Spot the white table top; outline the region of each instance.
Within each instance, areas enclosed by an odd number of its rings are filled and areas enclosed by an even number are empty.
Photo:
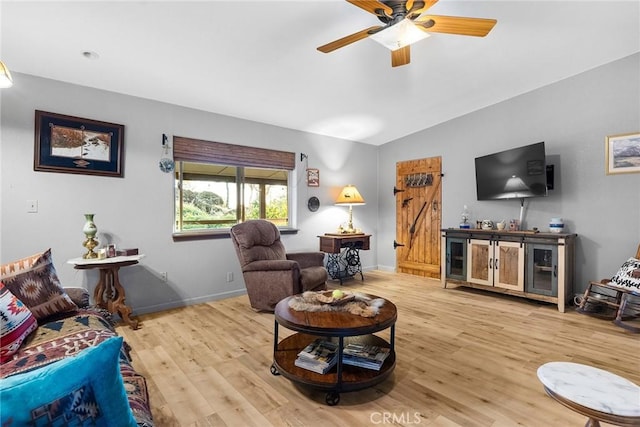
[[[129,261],[138,261],[146,256],[143,254],[137,254],[139,255],[123,256],[118,256],[109,258],[99,259],[96,258],[92,259],[77,258],[71,259],[67,261],[68,264],[79,265],[91,265],[106,264],[110,264]]]
[[[604,370],[589,366],[570,362],[551,362],[538,367],[537,374],[539,379],[548,390],[579,405],[604,413],[621,416],[636,417],[640,416],[640,387],[631,381]]]

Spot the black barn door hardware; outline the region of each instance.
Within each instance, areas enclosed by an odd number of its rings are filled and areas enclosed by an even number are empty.
[[[417,223],[421,215],[427,204],[426,200],[422,206],[415,219],[409,230],[410,235],[410,239],[409,248],[411,249],[413,240],[415,235],[415,231]]]
[[[394,186],[393,191],[394,197],[397,193],[401,192],[403,192],[406,190],[398,189]]]
[[[394,250],[398,247],[403,247],[406,245],[398,243],[394,240],[393,244],[394,248]]]
[[[409,202],[410,201],[414,198],[412,197],[408,198],[405,198],[402,203],[402,207],[404,207],[408,206]]]

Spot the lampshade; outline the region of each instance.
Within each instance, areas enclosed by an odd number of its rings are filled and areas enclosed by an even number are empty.
[[[12,86],[13,84],[12,78],[8,68],[5,65],[1,60],[0,63],[0,88],[7,88]]]
[[[365,201],[355,186],[351,185],[346,185],[342,190],[337,199],[335,203],[337,205],[364,205]]]
[[[368,37],[370,38],[391,50],[394,51],[423,39],[429,37],[429,34],[421,30],[409,19],[404,19],[396,24],[390,26]]]

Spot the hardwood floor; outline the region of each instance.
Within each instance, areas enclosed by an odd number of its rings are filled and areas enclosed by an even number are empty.
[[[120,325],[117,330],[131,346],[134,366],[147,379],[156,426],[359,426],[382,425],[485,426],[583,426],[586,419],[548,397],[536,375],[538,366],[549,361],[571,361],[603,368],[640,384],[640,338],[607,321],[579,314],[569,307],[566,313],[559,313],[554,305],[462,288],[442,289],[438,281],[407,275],[375,271],[366,273],[364,282],[357,279],[345,282],[342,288],[375,294],[393,301],[399,310],[396,328],[397,368],[388,380],[371,389],[342,394],[339,406],[326,406],[324,392],[300,388],[282,376],[270,374],[273,346],[273,314],[253,312],[244,296],[141,316],[142,327],[135,331]],[[289,332],[280,328],[280,339]]]

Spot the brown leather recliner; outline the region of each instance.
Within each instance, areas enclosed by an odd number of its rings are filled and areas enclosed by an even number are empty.
[[[281,240],[278,228],[271,222],[264,220],[250,220],[231,227],[230,235],[240,262],[251,307],[257,310],[273,311],[277,303],[285,297],[308,291],[325,290],[328,275],[324,265],[324,252],[309,252],[287,253]]]

